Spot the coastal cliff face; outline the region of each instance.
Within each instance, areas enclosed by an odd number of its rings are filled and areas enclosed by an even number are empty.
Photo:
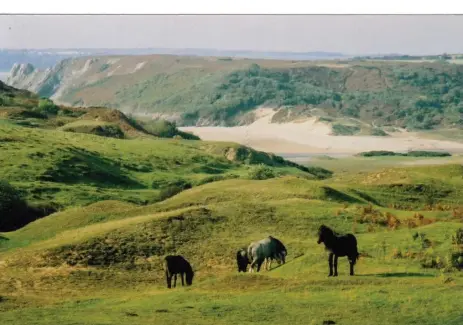
[[[80,69],[81,63],[79,59],[66,59],[61,61],[53,67],[42,70],[36,68],[32,65],[28,63],[24,64],[15,64],[12,68],[6,82],[10,85],[17,88],[26,89],[45,97],[49,97],[59,102],[63,94],[74,86],[85,83],[78,80],[82,77],[86,78],[90,76],[84,76],[85,70],[85,67]],[[89,63],[90,64],[92,60],[90,58]]]
[[[278,110],[271,122],[282,123],[316,117],[329,124],[344,135],[358,134],[367,124],[373,135],[384,135],[388,128],[404,128],[410,130],[462,127],[463,123],[463,66],[446,62],[415,62],[351,60],[339,61],[313,61],[267,60],[221,57],[204,57],[165,55],[85,56],[63,60],[51,68],[42,71],[29,64],[15,64],[6,83],[15,87],[30,90],[42,96],[49,97],[57,103],[74,106],[101,106],[115,108],[127,113],[177,121],[179,125],[208,126],[231,126],[251,124],[259,118],[256,109],[264,107]]]

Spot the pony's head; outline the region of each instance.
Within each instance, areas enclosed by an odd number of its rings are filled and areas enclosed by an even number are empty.
[[[288,251],[285,250],[281,251],[279,255],[281,263],[284,264],[285,264],[286,256],[287,256],[287,252]]]
[[[194,274],[193,270],[188,270],[190,271],[186,272],[185,276],[186,284],[189,285],[187,286],[192,285],[192,281],[193,281]]]
[[[325,241],[327,236],[328,235],[332,233],[331,229],[324,225],[322,225],[319,227],[318,234],[318,239],[317,243],[319,244]]]
[[[246,251],[245,249],[240,249],[237,253],[237,260],[238,268],[238,272],[246,272],[247,266],[250,262]]]

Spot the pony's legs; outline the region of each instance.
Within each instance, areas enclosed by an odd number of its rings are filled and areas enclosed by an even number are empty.
[[[351,258],[349,258],[350,270],[350,275],[353,276],[354,274],[354,262],[355,260]]]
[[[257,259],[253,259],[253,260],[250,265],[249,273],[255,272],[254,271],[254,267],[257,262]]]
[[[167,287],[170,288],[171,288],[171,284],[172,276],[170,276],[167,274],[166,273],[166,277]]]
[[[174,289],[176,287],[177,275],[176,273],[174,276]]]
[[[264,261],[260,260],[259,262],[258,260],[257,267],[257,272],[259,272]]]
[[[272,262],[272,259],[271,258],[267,258],[266,263],[267,268],[266,268],[268,272],[270,270]]]
[[[333,276],[333,259],[334,255],[335,254],[331,253],[330,252],[328,261],[329,263],[329,276]]]
[[[182,273],[180,274],[182,285],[183,287],[184,285],[184,273]]]
[[[334,276],[338,276],[338,257],[336,254],[334,257]]]

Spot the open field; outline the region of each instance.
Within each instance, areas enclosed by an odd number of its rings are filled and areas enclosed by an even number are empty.
[[[319,160],[312,163],[335,170],[333,177],[325,180],[311,180],[290,176],[259,181],[242,179],[225,180],[195,187],[159,203],[141,206],[115,201],[104,201],[83,207],[70,208],[34,222],[17,231],[0,234],[0,318],[6,324],[148,324],[236,324],[279,324],[288,322],[318,324],[331,320],[339,324],[459,324],[463,318],[459,301],[463,298],[463,279],[461,272],[420,266],[431,258],[448,263],[447,256],[452,251],[451,236],[462,225],[461,217],[446,209],[427,209],[429,197],[413,187],[422,183],[434,190],[435,205],[455,207],[463,205],[461,164],[415,167],[384,166],[378,162],[376,167],[359,173],[361,165],[369,164],[367,158],[358,158],[357,166],[349,159]],[[256,274],[237,274],[234,258],[237,249],[270,233],[283,241],[290,251],[286,265]],[[316,242],[316,229],[322,223],[344,232],[354,232],[358,239],[361,256],[356,267],[357,276],[349,277],[347,260],[341,258],[339,264],[340,278],[328,278],[327,253]],[[161,257],[170,253],[181,253],[192,263],[196,272],[193,287],[165,290],[161,266]],[[395,230],[374,220],[386,213],[394,214],[402,224]],[[417,233],[424,233],[432,246],[424,249],[412,236]],[[430,221],[422,224],[414,216],[417,212]],[[417,228],[406,227],[407,220],[417,220]],[[132,149],[118,145],[119,153]],[[401,189],[393,184],[409,184]],[[115,142],[134,141],[108,139]]]

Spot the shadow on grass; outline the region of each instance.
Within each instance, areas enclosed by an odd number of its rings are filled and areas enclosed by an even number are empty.
[[[269,272],[279,268],[290,263],[295,261],[297,259],[304,256],[303,252],[302,254],[299,254],[290,260],[285,262],[285,264],[279,264],[276,262],[272,262],[272,265],[269,271]]]
[[[0,235],[0,241],[7,241],[10,239],[6,237]]]
[[[398,278],[405,277],[435,277],[433,276],[435,275],[426,273],[408,272],[393,272],[389,273],[382,273],[366,274],[362,274],[362,276],[373,276],[386,278],[391,277],[400,277]]]

